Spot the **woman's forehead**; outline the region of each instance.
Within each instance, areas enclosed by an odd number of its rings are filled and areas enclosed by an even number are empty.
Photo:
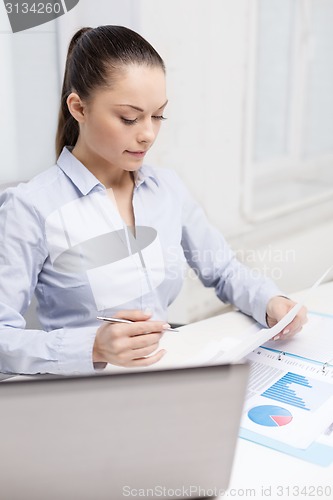
[[[118,75],[110,87],[101,87],[94,92],[95,99],[99,102],[105,102],[110,104],[125,105],[130,105],[142,108],[151,107],[158,109],[166,103],[166,84],[164,71],[158,67],[151,67],[144,65],[128,65]]]

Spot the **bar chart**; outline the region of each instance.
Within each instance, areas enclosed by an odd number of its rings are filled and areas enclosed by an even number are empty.
[[[313,411],[320,407],[332,394],[332,386],[329,384],[315,380],[311,380],[304,376],[290,372],[288,372],[276,382],[262,393],[261,396],[308,411]]]

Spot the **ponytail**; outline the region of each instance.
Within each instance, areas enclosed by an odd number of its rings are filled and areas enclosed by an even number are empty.
[[[152,46],[141,36],[128,28],[119,26],[101,26],[93,29],[88,27],[80,29],[73,37],[70,43],[67,56],[58,121],[56,140],[56,152],[58,158],[64,146],[75,146],[79,136],[79,125],[68,109],[67,99],[71,92],[76,92],[82,100],[88,101],[94,91],[98,88],[111,88],[118,70],[129,64],[139,64],[154,67],[159,67],[165,72],[165,66],[163,60]]]
[[[75,46],[83,35],[88,31],[92,30],[92,28],[86,27],[76,32],[70,42],[67,55],[65,71],[61,95],[60,106],[58,117],[58,123],[56,137],[56,155],[59,156],[64,146],[68,145],[73,147],[76,143],[79,135],[79,126],[77,121],[71,114],[67,105],[67,98],[74,89],[71,88],[71,81],[69,77],[70,71],[71,57]]]

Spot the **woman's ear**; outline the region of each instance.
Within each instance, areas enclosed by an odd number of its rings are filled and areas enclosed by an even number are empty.
[[[74,92],[72,92],[68,97],[66,102],[69,110],[71,114],[79,123],[83,123],[85,119],[85,107],[80,98],[78,94]]]

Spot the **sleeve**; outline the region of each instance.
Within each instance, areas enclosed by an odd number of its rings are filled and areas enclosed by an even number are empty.
[[[39,274],[48,255],[44,235],[44,225],[43,220],[31,203],[20,194],[18,188],[6,190],[0,197],[0,359],[0,372],[7,373],[34,374],[39,373],[67,374],[95,373],[92,360],[92,352],[97,328],[91,327],[76,329],[60,329],[47,332],[40,330],[29,330],[25,329],[26,324],[23,316],[29,305],[37,283]]]
[[[228,302],[233,304],[244,313],[251,316],[262,325],[267,326],[266,319],[266,311],[269,300],[276,295],[282,295],[278,287],[270,280],[256,273],[239,261],[221,233],[210,224],[202,208],[192,197],[183,183],[178,180],[182,202],[182,246],[187,262],[196,273],[203,284],[207,287],[214,287],[217,297],[224,302]]]

